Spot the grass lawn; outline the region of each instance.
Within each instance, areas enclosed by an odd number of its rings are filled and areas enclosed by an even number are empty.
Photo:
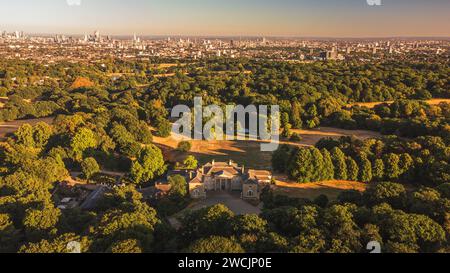
[[[248,168],[265,169],[270,169],[272,152],[260,152],[260,143],[255,141],[204,141],[192,140],[192,150],[188,153],[184,153],[177,151],[178,141],[172,138],[162,138],[154,137],[154,142],[163,152],[166,159],[171,162],[182,162],[188,155],[192,155],[196,157],[200,164],[204,164],[213,160],[227,162],[231,159],[237,163]]]
[[[193,155],[199,160],[200,164],[204,164],[213,160],[226,162],[231,159],[235,162],[248,168],[271,170],[271,165],[272,152],[261,152],[261,141],[209,141],[191,140],[192,148],[188,154],[180,152],[176,150],[179,142],[173,136],[168,138],[161,138],[154,136],[154,142],[163,152],[166,160],[173,162],[181,162],[189,155]],[[303,139],[299,142],[293,142],[281,139],[280,144],[285,144],[302,147],[314,146],[320,139],[327,137],[336,138],[343,136],[354,136],[358,138],[363,139],[379,137],[379,133],[361,130],[357,130],[353,131],[327,127],[317,128],[319,129],[307,130],[293,130],[301,135]]]
[[[343,192],[349,190],[355,190],[363,192],[369,187],[369,184],[359,182],[343,181],[331,181],[311,183],[307,183],[301,184],[289,182],[277,181],[274,191],[275,194],[283,195],[295,198],[306,198],[312,200],[323,194],[327,196],[331,200],[336,200],[339,194]]]

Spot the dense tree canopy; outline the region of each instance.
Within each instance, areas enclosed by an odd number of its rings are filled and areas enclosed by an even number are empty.
[[[7,60],[0,61],[0,97],[7,97],[0,107],[0,122],[36,118],[43,122],[26,122],[0,144],[0,252],[44,253],[67,252],[69,242],[80,242],[82,252],[130,253],[171,251],[210,252],[257,252],[330,253],[365,252],[367,243],[375,240],[381,243],[384,252],[448,252],[450,233],[450,148],[449,103],[431,105],[419,100],[450,97],[448,64],[437,61],[429,63],[401,61],[287,63],[279,61],[236,59],[201,60],[167,68],[157,68],[161,59],[124,61],[110,59],[90,64],[59,62],[46,65],[27,61]],[[190,201],[184,177],[176,176],[170,178],[171,192],[159,199],[150,201],[136,188],[151,186],[164,175],[170,163],[166,162],[161,149],[152,144],[152,129],[158,137],[169,137],[172,129],[168,110],[180,103],[192,107],[194,97],[200,95],[206,104],[280,105],[283,136],[293,142],[300,142],[302,138],[295,129],[310,129],[325,126],[376,131],[385,135],[378,139],[369,138],[364,140],[348,137],[320,140],[315,147],[302,148],[283,145],[272,155],[273,170],[287,175],[298,183],[338,180],[349,180],[367,183],[369,189],[363,193],[355,190],[342,192],[336,199],[323,195],[311,200],[287,197],[265,188],[262,196],[263,208],[261,215],[236,215],[227,207],[220,205],[189,212],[180,219],[180,229],[176,232],[165,218],[185,208]],[[72,175],[81,172],[94,183],[110,185],[96,208],[87,210],[58,207],[60,186]],[[180,169],[196,169],[199,162],[192,156],[174,167]],[[117,186],[114,178],[106,179],[102,171],[123,175],[122,183]],[[383,102],[372,108],[358,105],[354,102]],[[178,148],[187,153],[192,146],[184,143]],[[166,73],[174,74],[166,77],[154,76]],[[115,73],[123,76],[110,77]]]

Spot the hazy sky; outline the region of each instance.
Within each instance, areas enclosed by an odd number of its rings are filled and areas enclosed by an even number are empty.
[[[22,30],[28,33],[59,33],[76,34],[91,33],[98,28],[103,34],[131,34],[135,32],[140,35],[225,35],[280,36],[353,37],[408,36],[433,36],[450,37],[450,0],[382,0],[382,6],[369,6],[366,0],[0,0],[0,30]],[[67,5],[71,2],[81,1],[81,5]]]

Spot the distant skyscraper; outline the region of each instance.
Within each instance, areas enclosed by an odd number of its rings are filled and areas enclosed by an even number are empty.
[[[345,58],[340,54],[338,52],[337,47],[333,46],[332,50],[330,51],[326,51],[321,53],[321,58],[323,58],[325,60],[342,60]]]
[[[101,38],[100,33],[97,29],[94,33],[94,38],[96,42],[100,42]]]

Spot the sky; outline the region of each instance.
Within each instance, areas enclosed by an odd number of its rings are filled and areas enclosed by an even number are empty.
[[[102,34],[117,35],[131,35],[135,33],[140,35],[223,36],[246,36],[321,37],[450,37],[450,0],[381,0],[381,5],[370,5],[366,2],[375,0],[36,0],[0,0],[0,31],[5,30],[10,31],[21,30],[27,33],[53,34],[57,33],[72,34],[89,34],[98,29]]]

